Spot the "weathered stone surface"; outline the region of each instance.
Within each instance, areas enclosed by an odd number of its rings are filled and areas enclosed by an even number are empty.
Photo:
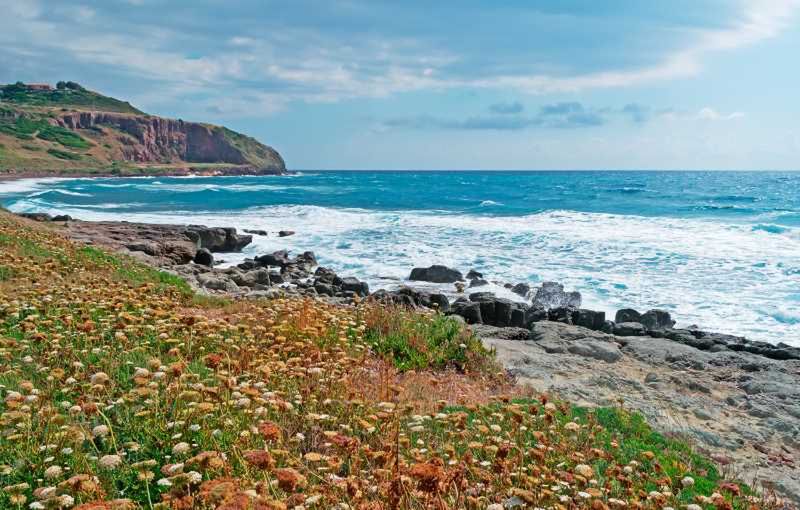
[[[409,277],[409,280],[414,281],[423,281],[437,283],[452,283],[465,280],[460,271],[441,265],[433,265],[426,268],[413,268]]]
[[[675,325],[675,321],[671,317],[670,313],[664,310],[657,309],[653,309],[643,313],[638,321],[645,326],[648,330],[653,330],[670,329]]]
[[[581,304],[581,296],[579,292],[565,292],[562,284],[554,282],[544,282],[540,288],[536,292],[532,302],[533,306],[538,306],[547,309],[563,307],[566,308],[579,308]]]
[[[614,322],[621,323],[640,322],[641,314],[634,309],[626,308],[617,311],[615,317]]]
[[[194,257],[194,262],[202,265],[211,267],[214,263],[214,256],[207,248],[202,248],[197,251]]]
[[[601,360],[610,363],[616,362],[622,358],[622,353],[617,345],[612,343],[593,341],[590,340],[571,343],[567,349],[568,352],[581,356]]]

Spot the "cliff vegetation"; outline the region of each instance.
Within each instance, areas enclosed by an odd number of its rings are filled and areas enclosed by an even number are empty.
[[[24,84],[20,82],[0,87],[0,174],[94,174],[131,175],[153,173],[280,173],[286,170],[284,161],[278,152],[250,137],[219,126],[164,118],[145,114],[128,103],[86,89],[74,82],[59,82],[55,88],[45,84]]]

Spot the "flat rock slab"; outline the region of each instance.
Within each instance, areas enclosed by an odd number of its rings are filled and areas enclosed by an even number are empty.
[[[503,328],[479,327],[474,330],[487,346],[496,350],[498,360],[520,383],[529,385],[537,390],[554,394],[579,405],[592,406],[610,406],[622,404],[627,408],[641,412],[658,431],[686,436],[701,452],[715,459],[722,459],[732,472],[745,473],[759,485],[771,487],[800,504],[800,360],[780,361],[749,353],[726,350],[718,352],[701,351],[668,339],[637,336],[617,336],[557,322],[534,322],[529,339],[519,339]]]

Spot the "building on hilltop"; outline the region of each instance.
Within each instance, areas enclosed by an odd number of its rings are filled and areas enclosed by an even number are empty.
[[[53,90],[52,86],[48,84],[36,83],[28,83],[30,84],[25,84],[26,88],[30,90],[48,91]]]

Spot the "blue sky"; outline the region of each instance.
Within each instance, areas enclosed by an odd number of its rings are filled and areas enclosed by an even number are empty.
[[[800,169],[800,0],[690,0],[650,1],[628,0],[506,1],[255,0],[0,0],[0,82],[73,80],[159,115],[224,124],[277,147],[292,168],[413,169]]]

